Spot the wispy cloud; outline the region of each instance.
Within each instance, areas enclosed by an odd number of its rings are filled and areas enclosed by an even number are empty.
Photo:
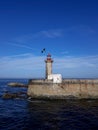
[[[9,42],[8,44],[19,47],[29,49],[34,50],[32,48],[28,46],[23,44],[17,43],[11,42],[13,43]]]
[[[7,42],[6,44],[10,45],[11,46],[20,47],[18,48],[23,48],[35,51],[37,49],[32,48],[32,44],[37,44],[33,41],[37,41],[35,40],[41,38],[39,39],[49,38],[47,39],[59,38],[63,36],[64,34],[63,30],[61,29],[52,29],[50,30],[43,30],[35,33],[29,34],[24,35],[13,39]]]
[[[13,40],[20,42],[21,44],[23,42],[24,43],[28,41],[32,41],[33,39],[44,38],[58,38],[63,36],[64,34],[64,29],[51,29],[47,30],[42,30],[31,34],[27,34],[19,37]]]
[[[84,36],[95,34],[96,33],[95,29],[92,28],[92,27],[85,25],[79,25],[70,27],[64,29],[65,34],[68,33],[77,33],[81,35],[86,35]]]
[[[64,69],[69,68],[82,68],[82,67],[86,68],[87,67],[92,68],[97,67],[98,63],[98,56],[92,56],[78,57],[66,56],[62,58],[55,58],[55,63],[56,67],[60,69],[61,68],[66,68]]]
[[[54,29],[56,30],[45,30],[38,33],[40,37],[41,36],[47,38],[56,38],[64,36],[63,35],[63,30],[59,29]]]
[[[14,77],[33,77],[31,78],[38,77],[44,77],[45,75],[45,62],[44,64],[45,57],[43,56],[35,56],[29,53],[25,54],[23,54],[10,56],[2,57],[0,59],[0,77],[7,77],[5,76]],[[54,57],[54,61],[53,68],[54,73],[59,73],[63,74],[63,77],[68,77],[66,76],[73,77],[77,76],[82,77],[98,77],[98,56],[94,56],[76,57],[67,56],[65,57],[60,58],[58,57]]]
[[[67,51],[63,51],[62,50],[61,54],[65,55],[70,53]]]
[[[95,32],[95,30],[88,26],[84,25],[76,25],[78,26],[74,26],[61,29],[57,29],[43,30],[40,31],[35,33],[22,35],[22,36],[15,38],[11,41],[7,42],[9,45],[14,46],[21,48],[25,48],[30,50],[34,50],[36,49],[32,48],[32,44],[36,44],[31,42],[33,42],[33,41],[40,38],[41,39],[47,38],[48,39],[52,39],[65,37],[67,35],[75,33],[78,33],[79,35],[86,36],[90,34],[94,34]],[[64,53],[68,54],[67,53],[66,50]],[[29,45],[27,44],[29,41]]]
[[[21,48],[29,49],[30,50],[34,50],[32,51],[37,50],[27,45],[24,44],[26,43],[22,43],[13,41],[10,41],[6,43],[9,44],[9,45]]]

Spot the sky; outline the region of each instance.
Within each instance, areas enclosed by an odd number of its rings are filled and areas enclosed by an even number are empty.
[[[62,74],[63,78],[98,78],[98,0],[2,0],[0,3],[0,78],[45,78],[45,64],[44,60],[49,52],[51,54],[54,61],[53,66],[53,73],[58,73]],[[47,49],[44,53],[40,53],[43,48]]]

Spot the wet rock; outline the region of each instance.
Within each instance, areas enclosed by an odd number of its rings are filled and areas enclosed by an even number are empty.
[[[15,98],[23,99],[27,97],[27,96],[26,92],[21,92],[13,93],[7,92],[3,94],[2,97],[4,99],[17,99]]]
[[[15,98],[18,96],[14,93],[15,94],[8,93],[4,93],[2,97],[4,99],[9,99],[12,98],[10,99]]]
[[[28,85],[16,82],[13,82],[6,84],[11,87],[28,87]]]

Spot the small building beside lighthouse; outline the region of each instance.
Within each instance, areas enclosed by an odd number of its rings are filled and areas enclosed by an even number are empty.
[[[50,80],[54,82],[52,83],[61,83],[62,82],[62,78],[61,74],[53,74],[52,71],[52,67],[53,59],[51,58],[51,54],[48,54],[46,60],[45,59],[46,67],[46,80]]]

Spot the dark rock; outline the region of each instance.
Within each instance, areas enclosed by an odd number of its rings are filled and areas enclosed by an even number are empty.
[[[9,99],[16,98],[18,96],[14,93],[15,94],[9,93],[3,93],[5,94],[1,97],[4,99]]]
[[[7,92],[3,94],[2,98],[5,99],[13,99],[18,98],[23,99],[27,97],[26,93],[24,92],[22,92],[12,93]]]

